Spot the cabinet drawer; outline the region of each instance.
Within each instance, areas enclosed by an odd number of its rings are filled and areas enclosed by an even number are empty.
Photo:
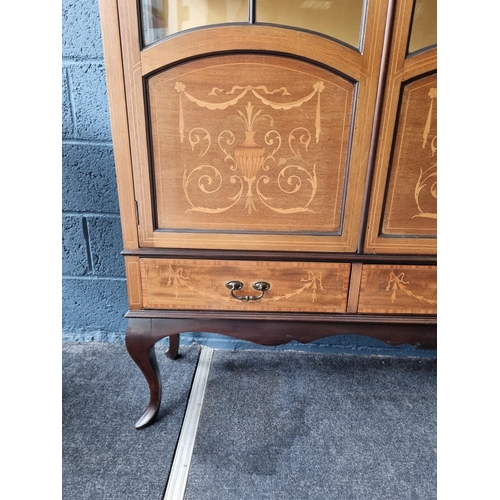
[[[387,314],[391,313],[410,314],[437,314],[437,266],[417,266],[363,265],[358,309],[358,313],[376,313]]]
[[[142,280],[143,307],[147,309],[197,309],[259,311],[327,312],[342,313],[346,311],[346,307],[350,270],[350,264],[295,262],[163,259],[140,259]],[[255,299],[263,293],[252,287],[257,282],[267,282],[270,286],[260,299]],[[241,281],[243,288],[231,291],[225,284],[231,281]],[[232,292],[237,297],[253,297],[249,300],[241,300],[232,296]]]

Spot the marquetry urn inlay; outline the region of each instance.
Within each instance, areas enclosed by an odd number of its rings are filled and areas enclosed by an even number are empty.
[[[227,206],[215,209],[205,206],[196,206],[190,197],[190,183],[197,182],[198,188],[205,193],[211,193],[216,199],[225,179],[220,168],[206,164],[200,165],[188,172],[186,168],[183,184],[184,192],[192,210],[209,213],[219,213],[233,208],[245,195],[245,208],[249,214],[257,210],[254,197],[274,212],[286,214],[312,210],[308,207],[314,199],[317,188],[316,166],[307,161],[308,149],[312,136],[311,131],[305,126],[296,127],[289,133],[287,138],[289,158],[281,156],[278,162],[277,188],[284,193],[292,195],[304,189],[309,189],[310,195],[304,205],[294,206],[293,195],[289,207],[273,207],[271,199],[263,194],[262,185],[271,183],[271,176],[267,174],[278,155],[287,154],[282,150],[283,138],[279,131],[273,128],[275,122],[271,114],[264,114],[262,109],[257,110],[249,99],[244,109],[236,109],[238,115],[229,115],[227,126],[232,118],[241,127],[222,130],[216,139],[225,163],[234,174],[225,181],[238,185],[240,189],[236,195],[229,199]],[[315,126],[315,141],[319,143],[321,130],[320,105],[320,94],[324,89],[324,83],[320,81],[313,85],[313,91],[302,99],[285,102],[273,101],[264,96],[280,93],[285,96],[291,95],[285,87],[270,91],[264,86],[254,87],[250,85],[244,87],[234,86],[228,93],[216,87],[207,95],[211,96],[220,93],[231,96],[238,92],[236,96],[222,102],[212,102],[196,98],[186,91],[186,86],[181,82],[176,82],[175,89],[198,106],[210,110],[224,110],[233,106],[237,108],[243,98],[250,92],[265,106],[277,110],[288,110],[300,107],[317,95]],[[210,132],[204,126],[197,126],[189,130],[188,137],[192,151],[199,150],[198,158],[203,158],[210,149],[213,140]],[[263,135],[264,147],[255,142],[256,124],[262,121],[266,122],[269,129]],[[184,142],[184,107],[181,95],[179,107],[179,124],[180,142]],[[245,140],[235,146],[236,139],[243,126]],[[304,155],[298,149],[303,145]]]
[[[158,228],[254,231],[317,231],[335,234],[340,232],[347,170],[354,85],[335,74],[303,62],[268,56],[240,56],[237,63],[230,57],[216,57],[179,66],[151,78],[150,83],[154,172],[157,197]]]

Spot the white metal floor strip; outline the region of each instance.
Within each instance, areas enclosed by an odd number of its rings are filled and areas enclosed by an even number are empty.
[[[211,363],[213,354],[213,348],[203,346],[201,352],[192,387],[190,396],[188,401],[187,408],[173,462],[164,498],[164,500],[182,500],[185,492],[193,450],[202,406]]]

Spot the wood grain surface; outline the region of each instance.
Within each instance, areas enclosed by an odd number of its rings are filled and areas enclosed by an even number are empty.
[[[398,266],[376,265],[364,265],[362,274],[358,313],[401,314],[437,314],[437,266]]]
[[[293,262],[189,260],[177,259],[141,259],[143,298],[145,308],[176,309],[208,309],[254,311],[345,312],[346,308],[350,269],[350,264]],[[244,301],[233,298],[230,291],[226,286],[226,282],[237,279],[243,283],[244,289],[233,292],[239,296],[257,296],[261,294],[252,288],[253,283],[263,281],[270,283],[270,288],[261,299]]]

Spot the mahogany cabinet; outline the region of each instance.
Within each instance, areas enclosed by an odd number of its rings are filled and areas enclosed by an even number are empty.
[[[309,341],[335,334],[362,334],[394,344],[436,347],[437,95],[436,0],[245,1],[241,0],[100,0],[100,7],[129,299],[127,349],[149,383],[151,401],[136,428],[154,421],[161,397],[161,385],[153,345],[162,338],[170,337],[169,356],[176,358],[180,333],[196,331],[219,333],[267,345]]]

